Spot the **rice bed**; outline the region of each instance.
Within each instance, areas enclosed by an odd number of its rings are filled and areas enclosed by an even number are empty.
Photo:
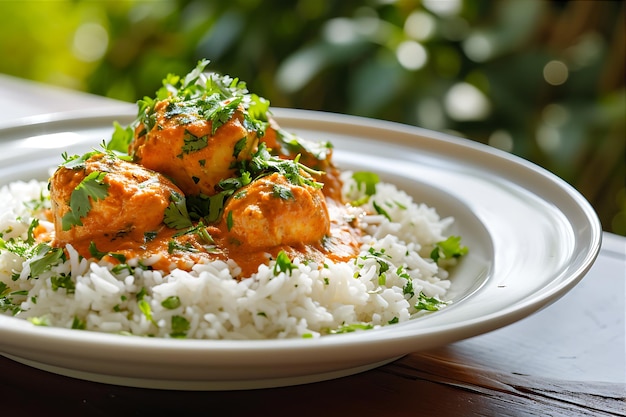
[[[126,268],[115,268],[109,263],[83,259],[69,244],[66,248],[67,259],[31,279],[29,261],[10,250],[0,250],[0,305],[6,314],[29,320],[35,324],[113,333],[161,337],[181,337],[201,339],[250,339],[314,337],[340,332],[371,328],[405,321],[425,312],[415,308],[421,294],[443,300],[449,287],[448,272],[428,257],[433,245],[445,239],[444,231],[452,222],[451,218],[441,219],[434,209],[417,203],[407,194],[388,183],[377,183],[376,192],[363,207],[375,214],[374,203],[389,215],[367,215],[361,221],[364,232],[360,256],[346,263],[334,263],[329,260],[322,265],[294,260],[292,271],[276,272],[273,262],[260,268],[251,278],[239,281],[233,278],[238,268],[234,262],[215,261],[194,266],[192,271],[175,270],[168,274],[138,267],[138,260],[131,260]],[[53,231],[53,225],[46,221],[39,203],[47,203],[47,182],[13,182],[0,189],[0,231],[3,242],[26,240],[32,219],[38,217],[42,226]],[[349,201],[360,200],[364,195],[348,171],[343,174],[345,198]],[[141,260],[144,266],[152,260]]]

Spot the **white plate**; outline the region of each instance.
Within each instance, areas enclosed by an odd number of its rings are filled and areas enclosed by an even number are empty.
[[[442,216],[454,216],[456,220],[451,233],[460,234],[470,253],[452,273],[451,306],[426,317],[374,330],[309,339],[250,341],[175,340],[133,337],[56,328],[37,327],[22,319],[0,315],[0,352],[5,356],[35,367],[61,374],[101,382],[139,387],[198,390],[244,389],[290,385],[329,379],[373,368],[415,351],[432,348],[490,331],[519,320],[555,301],[573,287],[590,268],[600,249],[601,227],[596,215],[585,199],[564,181],[527,161],[473,142],[409,126],[339,115],[297,110],[274,109],[274,114],[283,127],[311,140],[330,140],[335,146],[335,161],[343,169],[375,171],[386,181],[393,182],[420,201],[435,207]],[[61,152],[84,153],[110,137],[113,119],[126,126],[134,115],[122,114],[77,117],[70,115],[0,128],[0,185],[16,180],[47,179],[49,169],[59,164]]]

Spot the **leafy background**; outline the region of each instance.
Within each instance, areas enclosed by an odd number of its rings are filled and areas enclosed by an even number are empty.
[[[61,1],[7,0],[0,2],[3,23],[0,27],[0,72],[128,101],[154,94],[166,72],[185,74],[201,57],[212,60],[211,69],[246,80],[250,90],[269,99],[274,106],[322,110],[395,121],[451,133],[506,150],[549,169],[578,189],[595,206],[605,230],[626,236],[625,141],[626,137],[625,42],[624,3],[619,1],[477,0],[413,0],[275,1],[247,0]]]

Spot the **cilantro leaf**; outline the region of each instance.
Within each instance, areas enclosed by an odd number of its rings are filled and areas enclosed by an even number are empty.
[[[434,248],[431,252],[430,256],[433,261],[438,262],[443,259],[447,259],[458,258],[468,253],[468,248],[461,245],[461,236],[450,236],[445,240],[437,243]]]
[[[189,73],[185,77],[183,81],[182,88],[184,89],[196,83],[199,79],[204,71],[206,67],[210,62],[210,61],[206,59],[201,59],[198,63],[196,67]],[[170,84],[175,85],[178,81],[178,77],[174,80],[171,79],[172,76],[170,74],[170,80],[168,80]]]
[[[93,171],[84,178],[75,188],[71,193],[69,205],[71,209],[62,217],[62,227],[65,232],[73,226],[82,225],[81,218],[85,217],[91,209],[92,201],[98,201],[105,198],[108,194],[109,185],[103,181],[106,175],[106,172]]]
[[[27,231],[27,238],[25,242],[27,244],[31,245],[35,243],[34,231],[39,225],[39,219],[35,218],[34,217]]]
[[[80,330],[85,330],[86,328],[86,323],[85,321],[80,319],[76,316],[75,316],[72,322],[71,328],[73,329]]]
[[[152,324],[157,325],[156,321],[154,319],[152,314],[152,310],[150,305],[146,300],[142,298],[142,299],[138,301],[138,306],[140,310],[149,322],[154,323]]]
[[[99,153],[98,151],[92,151],[86,153],[82,155],[75,155],[69,156],[65,153],[62,154],[64,161],[60,166],[70,169],[80,169],[84,168],[86,162],[90,157]]]
[[[75,284],[70,275],[60,274],[62,275],[51,277],[51,287],[53,291],[57,291],[60,288],[64,288],[69,295],[75,292]]]
[[[15,301],[13,296],[18,295],[28,295],[18,292],[11,292],[11,288],[7,286],[4,282],[0,282],[0,312],[5,312],[10,311],[14,315],[18,314],[21,310],[20,305],[22,301]]]
[[[233,215],[233,211],[231,210],[230,210],[227,215],[226,224],[227,222],[227,227],[228,231],[230,231],[234,225]]]
[[[352,176],[355,181],[356,181],[358,188],[364,187],[365,194],[368,196],[373,196],[376,192],[376,185],[380,182],[380,178],[377,174],[370,172],[354,172]]]
[[[275,276],[282,272],[286,273],[290,275],[295,267],[292,263],[288,255],[282,249],[276,257],[276,262],[273,269],[274,276]]]
[[[437,311],[446,306],[448,304],[445,302],[440,300],[435,297],[430,297],[426,296],[422,291],[418,296],[418,301],[415,307],[418,310],[433,311]]]
[[[211,103],[210,107],[207,108],[204,113],[204,117],[212,123],[211,134],[214,135],[218,128],[229,121],[233,116],[242,99],[241,97],[237,97]]]
[[[360,330],[368,330],[373,329],[373,325],[365,323],[354,323],[352,324],[347,324],[343,325],[336,329],[332,330],[329,331],[330,334],[336,334],[349,333],[354,332]]]
[[[181,158],[183,154],[188,154],[192,152],[198,151],[204,148],[208,145],[208,136],[203,136],[199,137],[194,135],[186,129],[183,137],[184,144],[181,149],[181,154],[177,155]]]
[[[185,338],[186,334],[190,327],[190,323],[185,317],[174,315],[171,319],[172,334],[171,332],[170,336],[174,338]]]
[[[192,227],[194,226],[189,216],[186,204],[186,200],[184,196],[176,192],[171,192],[170,198],[171,204],[164,210],[164,223],[169,227],[175,229],[180,229]]]
[[[62,248],[53,248],[45,243],[40,243],[33,249],[34,257],[29,261],[30,269],[30,277],[37,277],[54,266],[63,261],[65,256]]]
[[[380,206],[374,201],[372,201],[372,204],[375,210],[378,214],[382,215],[390,221],[392,221],[392,220],[389,214]]]
[[[247,142],[247,137],[242,137],[244,138],[239,139],[236,143],[233,150],[233,158],[237,159],[242,150],[245,149]]]
[[[133,139],[134,135],[133,130],[131,126],[124,128],[116,121],[114,121],[114,131],[109,142],[105,145],[105,149],[109,151],[115,152],[116,151],[123,154],[128,154],[129,145]]]
[[[102,252],[97,249],[95,242],[91,241],[89,247],[89,251],[92,257],[99,260],[103,258],[103,257],[107,255],[107,252]]]
[[[291,190],[287,187],[283,185],[279,184],[273,184],[272,191],[272,196],[283,200],[295,200],[295,198]]]
[[[322,161],[328,158],[331,150],[332,150],[332,143],[324,141],[319,142],[309,141],[289,132],[279,128],[276,132],[277,136],[277,140],[286,151],[288,154],[293,155],[304,154],[318,160]]]
[[[178,308],[181,304],[180,298],[177,296],[170,296],[161,302],[161,305],[165,308],[169,309],[173,309]]]

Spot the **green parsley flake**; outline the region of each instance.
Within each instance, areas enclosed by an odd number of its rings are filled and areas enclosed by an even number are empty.
[[[176,192],[171,192],[170,198],[171,204],[164,210],[164,223],[169,227],[175,229],[180,229],[194,227],[189,215],[186,204],[186,200],[184,196]]]
[[[62,230],[66,231],[70,230],[72,226],[82,226],[81,219],[85,217],[91,209],[92,201],[95,202],[107,197],[109,185],[103,181],[107,173],[95,171],[87,175],[76,187],[71,193],[69,202],[70,210],[62,217]]]
[[[468,248],[461,245],[461,236],[450,236],[445,240],[437,243],[431,253],[430,256],[433,261],[437,262],[448,259],[458,258],[468,253]]]
[[[170,336],[174,338],[185,338],[188,330],[190,329],[190,323],[185,317],[174,315],[171,319],[172,334],[171,332]]]
[[[370,197],[376,193],[376,185],[380,182],[380,178],[377,174],[370,172],[354,172],[352,176],[356,182],[359,189],[364,188],[365,194]]]
[[[437,311],[446,306],[448,304],[445,302],[440,300],[435,297],[428,297],[421,291],[418,297],[418,301],[415,307],[418,310],[433,311]]]
[[[208,137],[207,135],[199,137],[194,135],[187,130],[185,130],[183,138],[184,143],[181,149],[181,153],[177,156],[182,158],[182,154],[188,154],[193,152],[198,151],[204,148],[208,145]]]
[[[280,273],[286,273],[290,275],[295,267],[292,263],[288,255],[282,249],[277,256],[275,264],[273,270],[274,276],[276,276]]]
[[[152,310],[150,304],[144,299],[142,299],[138,301],[138,306],[140,310],[149,322],[154,323],[152,324],[157,325],[156,321],[154,319],[152,314]]]
[[[60,274],[62,275],[51,277],[51,287],[53,291],[57,291],[59,288],[63,288],[66,290],[67,294],[71,294],[75,292],[75,284],[70,275]]]
[[[295,200],[295,198],[290,188],[280,184],[273,184],[272,191],[272,196],[283,200]]]
[[[365,323],[352,323],[354,324],[349,324],[343,325],[336,329],[332,330],[329,331],[330,334],[336,334],[349,333],[361,330],[368,330],[373,329],[373,325]]]
[[[164,308],[169,309],[174,309],[178,308],[181,304],[180,298],[177,296],[170,296],[161,302],[161,304]]]
[[[39,243],[33,250],[34,255],[29,262],[30,268],[30,277],[37,277],[47,270],[63,261],[65,257],[65,255],[62,248],[53,248],[45,243]]]
[[[74,329],[81,330],[85,330],[86,328],[86,322],[83,320],[82,320],[75,316],[72,323],[71,328]]]

